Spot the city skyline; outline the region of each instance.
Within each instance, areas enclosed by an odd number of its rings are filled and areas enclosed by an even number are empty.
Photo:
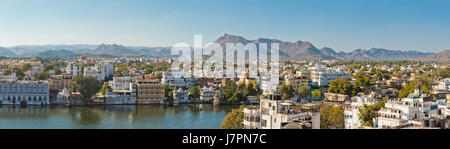
[[[248,39],[265,38],[277,39],[285,41],[295,42],[299,40],[308,41],[320,48],[329,47],[339,51],[351,51],[357,49],[384,48],[393,50],[436,52],[450,49],[450,29],[446,26],[450,25],[450,10],[445,9],[450,2],[437,0],[432,2],[424,1],[350,1],[285,1],[281,2],[273,1],[246,1],[242,2],[234,1],[205,1],[201,0],[192,2],[180,1],[86,1],[54,1],[50,0],[42,1],[37,0],[23,1],[3,1],[0,7],[0,47],[8,47],[19,45],[39,45],[108,44],[118,44],[130,46],[146,46],[150,47],[169,46],[178,42],[186,42],[192,45],[194,33],[203,35],[204,43],[213,41],[225,33],[242,36]]]

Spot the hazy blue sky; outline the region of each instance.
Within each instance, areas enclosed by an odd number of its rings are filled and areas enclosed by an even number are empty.
[[[347,51],[357,49],[381,48],[405,50],[438,51],[450,48],[450,1],[446,0],[215,0],[67,0],[0,0],[0,46],[24,45],[33,44],[88,44],[113,43],[140,46],[169,46],[177,42],[193,43],[193,34],[203,34],[204,43],[212,41],[225,33],[240,35],[248,39],[260,37],[274,38],[287,41],[310,41],[319,48],[326,46],[339,51],[343,50]]]

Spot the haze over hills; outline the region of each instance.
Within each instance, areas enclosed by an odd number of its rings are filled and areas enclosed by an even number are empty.
[[[286,42],[277,39],[261,38],[253,40],[248,40],[241,36],[225,34],[213,42],[220,43],[224,49],[225,47],[225,43],[242,43],[246,44],[250,43],[254,43],[259,47],[258,43],[268,43],[268,49],[271,43],[279,43],[280,53],[280,57],[284,58],[300,60],[377,60],[399,60],[425,58],[435,53],[428,52],[410,51],[391,50],[379,48],[374,48],[366,50],[359,49],[349,52],[336,52],[333,48],[326,47],[319,49],[311,43],[307,41]],[[43,57],[61,57],[61,58],[78,56],[85,54],[90,56],[113,57],[147,56],[152,57],[171,57],[171,47],[149,47],[139,46],[141,47],[119,45],[115,44],[102,44],[100,45],[36,45],[16,46],[8,48],[0,48],[0,56],[11,57],[32,57],[36,56]]]
[[[224,43],[233,42],[239,42],[248,43],[252,42],[258,45],[258,43],[279,43],[280,52],[280,56],[284,56],[286,58],[302,60],[319,60],[317,59],[326,60],[395,60],[414,59],[424,57],[433,54],[429,52],[407,51],[394,50],[390,50],[379,48],[373,48],[368,50],[364,50],[358,49],[351,52],[337,52],[331,48],[325,47],[321,49],[317,48],[309,42],[305,41],[290,42],[286,42],[279,40],[275,39],[259,38],[255,40],[248,40],[240,36],[225,34],[214,42],[224,45]]]
[[[423,61],[431,61],[446,62],[450,62],[450,50],[446,50],[435,54],[430,55],[424,58],[420,58],[416,60]]]

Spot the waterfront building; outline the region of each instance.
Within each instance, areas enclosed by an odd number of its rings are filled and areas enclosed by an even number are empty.
[[[315,67],[311,67],[311,77],[313,85],[318,86],[328,86],[330,82],[331,81],[340,78],[344,78],[349,79],[349,74],[342,68],[337,68],[337,69],[332,71],[328,71],[325,66],[320,66],[316,65]]]
[[[174,89],[173,95],[174,103],[178,104],[181,103],[185,103],[189,102],[189,97],[188,92],[182,89],[183,88],[179,88],[175,90]]]
[[[157,79],[136,79],[137,89],[137,104],[158,104],[163,103],[165,95],[165,85],[160,83],[161,82]]]
[[[49,85],[47,81],[32,81],[18,80],[14,72],[8,77],[2,77],[0,80],[0,104],[31,105],[45,105],[49,104]]]
[[[135,85],[135,79],[131,77],[127,76],[125,77],[113,77],[113,79],[110,84],[110,85],[113,90],[130,90],[132,88],[133,82]]]
[[[52,75],[48,81],[49,81],[50,90],[57,90],[55,91],[63,90],[65,88],[70,89],[72,87],[74,80],[72,79],[74,79],[72,75]]]
[[[206,88],[208,87],[203,87],[201,90],[200,95],[200,99],[202,102],[206,102],[213,101],[215,94],[215,89],[212,87]]]
[[[194,83],[195,85],[195,80],[183,71],[165,71],[164,73],[163,71],[163,76],[161,80],[161,82],[162,84],[171,86],[173,88],[190,88]]]

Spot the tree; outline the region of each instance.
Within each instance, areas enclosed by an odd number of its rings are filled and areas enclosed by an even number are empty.
[[[355,76],[356,80],[355,82],[356,88],[359,88],[358,92],[361,91],[366,92],[364,93],[368,93],[369,91],[370,83],[370,79],[368,75],[363,71],[358,72]]]
[[[163,76],[162,72],[157,72],[155,75],[156,78],[160,80],[161,80]]]
[[[287,99],[291,99],[294,95],[295,90],[294,89],[292,85],[282,84],[280,87],[280,91],[284,98]]]
[[[200,86],[192,86],[189,91],[190,96],[193,98],[199,98],[200,96],[200,89],[201,91]]]
[[[21,68],[15,67],[11,67],[9,68],[3,72],[3,75],[11,75],[12,72],[15,72],[16,76],[19,80],[23,80],[25,78],[25,74],[23,70]]]
[[[435,72],[435,76],[439,78],[450,78],[450,68],[445,68],[443,69],[439,69]]]
[[[145,70],[145,74],[150,74],[154,71],[150,68],[146,68]]]
[[[120,76],[124,76],[125,74],[123,73],[129,74],[128,65],[126,64],[122,64],[124,65],[120,65],[117,69],[116,75]]]
[[[358,116],[360,117],[361,123],[365,126],[373,126],[373,118],[375,118],[377,114],[378,111],[385,106],[386,100],[387,99],[383,99],[382,101],[375,103],[377,104],[371,105],[364,104],[362,108],[361,106],[359,109],[359,113]]]
[[[344,120],[344,111],[343,107],[339,105],[339,106],[331,104],[327,104],[329,105],[326,105],[320,109],[320,125],[321,129],[344,129],[345,125]]]
[[[243,129],[243,122],[244,116],[243,112],[244,106],[240,106],[239,108],[233,110],[227,114],[222,122],[221,126],[219,127],[222,129]]]
[[[105,96],[107,91],[110,92],[112,92],[112,90],[111,86],[105,84],[105,85],[102,86],[101,91],[102,95]]]
[[[233,96],[237,90],[237,86],[235,82],[230,80],[227,80],[225,84],[221,89],[221,91],[223,94],[225,99],[227,100]]]
[[[173,95],[174,89],[168,85],[166,85],[165,88],[165,96],[164,100],[167,102],[172,102],[173,100]]]
[[[316,89],[311,92],[311,95],[314,96],[321,96],[322,90],[322,88],[318,88],[320,89]]]
[[[50,78],[51,76],[52,75],[48,72],[40,72],[42,73],[37,73],[34,77],[35,80],[46,80]]]
[[[246,96],[256,96],[257,94],[257,90],[252,82],[248,82],[250,83],[246,84],[245,89],[244,87],[244,91],[243,91]]]
[[[297,93],[300,98],[304,98],[310,95],[310,91],[308,87],[306,86],[300,86],[299,88],[298,86]]]
[[[33,66],[29,63],[24,63],[26,64],[22,65],[22,70],[25,72],[31,69],[32,67]]]
[[[356,95],[356,91],[355,93],[354,90],[355,88],[353,84],[346,79],[344,78],[340,78],[331,81],[329,87],[329,91],[335,93],[343,94],[347,95],[352,96]]]
[[[75,91],[80,93],[80,96],[83,103],[86,104],[91,101],[89,99],[101,89],[101,82],[96,79],[92,77],[85,77],[81,74],[75,78],[74,84],[72,87],[72,91]]]

